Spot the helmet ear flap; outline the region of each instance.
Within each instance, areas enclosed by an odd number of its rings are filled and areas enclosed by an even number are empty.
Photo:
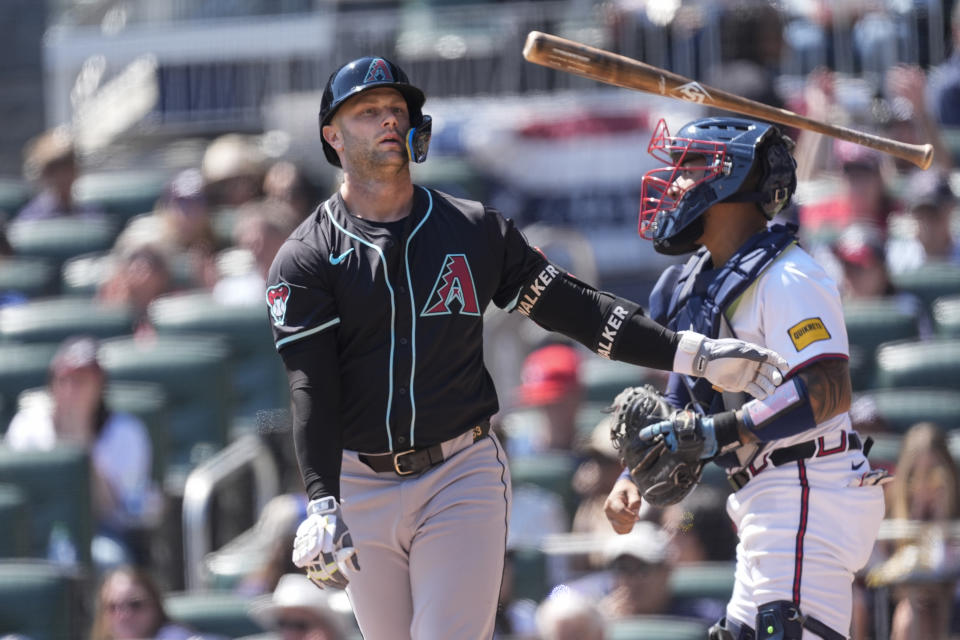
[[[762,142],[758,150],[757,167],[760,173],[755,189],[762,197],[757,204],[767,218],[771,219],[787,205],[797,186],[796,163],[791,153],[795,145],[792,139],[773,128],[771,137]]]

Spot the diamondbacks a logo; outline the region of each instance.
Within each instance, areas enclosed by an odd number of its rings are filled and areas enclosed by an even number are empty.
[[[375,58],[370,64],[364,79],[364,84],[372,82],[394,82],[393,76],[385,60],[381,58]]]
[[[282,283],[268,288],[266,292],[266,300],[274,325],[281,326],[284,324],[288,301],[291,293],[291,288],[286,284]]]
[[[455,300],[459,302],[459,314],[481,316],[475,285],[467,259],[464,254],[447,254],[435,284],[421,316],[447,315],[452,313],[451,303]]]

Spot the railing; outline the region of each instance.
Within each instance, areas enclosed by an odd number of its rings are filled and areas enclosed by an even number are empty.
[[[271,454],[266,445],[256,435],[244,435],[192,471],[186,480],[183,499],[183,552],[186,590],[202,589],[205,585],[205,569],[204,558],[212,549],[210,518],[211,504],[216,491],[240,471],[249,467],[253,474],[255,494],[255,512],[259,513],[270,498],[279,492],[279,476]]]

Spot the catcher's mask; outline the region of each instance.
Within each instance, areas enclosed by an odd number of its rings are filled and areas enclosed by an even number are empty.
[[[656,252],[671,255],[687,253],[698,248],[696,242],[703,233],[703,213],[717,202],[754,202],[769,220],[787,204],[796,187],[795,162],[790,153],[794,143],[771,124],[736,118],[705,118],[683,125],[678,136],[671,136],[664,120],[659,120],[647,150],[652,156],[667,165],[647,172],[643,177],[638,231],[642,237],[653,241]],[[747,178],[754,175],[756,179],[747,186]]]
[[[422,113],[425,96],[421,90],[410,83],[407,76],[400,67],[382,57],[363,57],[346,64],[333,73],[330,77],[323,92],[319,114],[319,123],[324,154],[329,163],[337,167],[342,166],[337,153],[322,137],[322,130],[330,121],[341,105],[349,98],[367,90],[386,87],[395,89],[403,96],[407,104],[411,127],[406,136],[406,147],[411,160],[418,163],[426,160],[431,133],[432,123],[431,117]]]

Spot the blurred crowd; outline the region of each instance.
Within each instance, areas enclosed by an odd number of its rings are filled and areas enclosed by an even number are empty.
[[[553,341],[527,344],[517,387],[501,389],[502,409],[493,422],[508,451],[514,476],[514,502],[496,637],[553,640],[599,640],[609,636],[610,623],[660,615],[708,626],[723,614],[736,553],[736,537],[724,506],[730,490],[721,474],[706,473],[702,486],[681,503],[665,510],[645,506],[633,533],[615,537],[603,513],[603,502],[621,470],[601,398],[591,396],[584,359],[593,357],[576,345]],[[784,94],[769,61],[781,62],[778,47],[761,37],[714,76],[715,82],[818,119],[863,128],[907,142],[934,144],[934,167],[924,172],[893,156],[805,131],[791,130],[801,183],[797,200],[778,220],[798,224],[804,245],[829,268],[848,305],[882,300],[912,319],[917,342],[940,339],[932,300],[901,284],[930,265],[960,272],[959,149],[952,137],[960,128],[960,2],[950,15],[952,54],[938,66],[879,65],[883,25],[872,22],[866,9],[850,14],[861,56],[878,63],[877,92],[859,106],[842,99],[843,79],[832,67],[831,2],[787,3],[801,20],[784,33],[811,68],[800,91]],[[209,141],[198,165],[172,171],[151,211],[122,220],[109,249],[95,256],[98,268],[89,295],[100,305],[128,310],[128,334],[146,341],[156,334],[150,311],[157,299],[204,291],[213,305],[263,306],[266,273],[281,244],[327,194],[292,160],[267,156],[256,137],[231,132]],[[60,341],[47,369],[45,387],[21,398],[8,425],[1,425],[4,448],[16,451],[50,450],[63,444],[89,452],[94,529],[90,554],[98,592],[89,615],[93,639],[227,637],[179,623],[164,603],[170,589],[155,576],[165,560],[156,555],[153,540],[171,514],[163,483],[154,471],[154,441],[141,417],[111,407],[106,392],[110,380],[97,337],[73,334]],[[932,640],[960,635],[960,488],[956,460],[960,422],[919,422],[900,430],[885,422],[866,377],[852,411],[855,429],[895,445],[874,455],[897,476],[886,488],[889,526],[855,586],[854,639]],[[300,488],[287,483],[259,514],[241,551],[250,554],[246,570],[222,590],[244,598],[246,616],[283,639],[346,640],[355,630],[346,597],[316,590],[290,563],[293,532],[306,511]],[[74,185],[86,169],[69,129],[57,126],[30,141],[23,151],[23,174],[33,190],[29,202],[0,220],[0,272],[15,260],[18,228],[58,220],[115,221],[115,216],[93,203],[76,201]],[[673,16],[658,16],[654,2],[616,0],[605,7],[614,26],[630,14],[651,22],[693,20],[687,2]],[[49,547],[50,560],[73,562],[79,553],[53,531]],[[13,286],[0,291],[0,309],[30,304],[30,296]],[[665,383],[651,371],[640,371],[624,384]],[[960,296],[960,284],[942,297]],[[761,24],[767,13],[749,14]],[[960,392],[955,379],[943,385]]]

